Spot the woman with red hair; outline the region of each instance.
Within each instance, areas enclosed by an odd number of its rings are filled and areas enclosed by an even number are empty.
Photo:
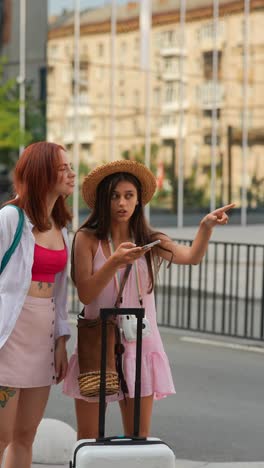
[[[38,142],[27,147],[17,162],[14,173],[14,185],[17,196],[8,202],[0,211],[0,263],[1,267],[0,284],[0,466],[4,450],[8,446],[4,468],[31,468],[32,445],[37,428],[42,418],[49,394],[51,384],[58,383],[64,378],[67,368],[67,355],[65,343],[70,334],[67,322],[67,269],[68,247],[66,224],[72,219],[64,200],[73,192],[75,176],[64,148],[54,143]],[[24,219],[22,234],[19,242],[9,259],[8,263],[4,262],[6,253],[10,248],[17,233],[20,216]]]

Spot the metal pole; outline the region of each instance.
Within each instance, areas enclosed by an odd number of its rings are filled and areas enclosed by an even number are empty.
[[[151,0],[142,0],[141,3],[140,19],[141,41],[141,67],[145,72],[145,163],[146,167],[150,168],[151,160],[151,107],[150,109],[151,101],[151,84],[150,61],[150,35],[152,15],[151,10]],[[149,204],[145,207],[145,215],[149,221],[150,215],[150,209]]]
[[[26,69],[26,0],[20,0],[20,30],[19,61],[19,75],[18,79],[19,87],[19,127],[21,135],[23,135],[25,131],[25,91]],[[19,149],[19,156],[23,152],[24,146],[21,142]]]
[[[243,40],[243,105],[242,128],[242,175],[241,208],[241,225],[244,226],[247,224],[247,170],[248,148],[248,69],[249,47],[249,20],[250,4],[250,0],[244,0],[244,17]]]
[[[232,157],[232,141],[233,137],[232,133],[232,126],[229,125],[227,129],[227,144],[228,164],[228,204],[232,203]]]
[[[110,84],[110,160],[113,161],[116,159],[115,148],[116,141],[115,134],[115,95],[116,97],[115,90],[115,85],[116,55],[116,1],[112,0],[111,15],[111,47],[110,45],[111,53],[111,61]]]
[[[74,170],[76,174],[76,183],[74,188],[73,199],[73,230],[76,231],[79,226],[79,95],[80,73],[80,56],[79,52],[80,34],[80,0],[75,0],[74,30],[74,124],[74,137],[73,154],[73,158]]]
[[[179,89],[179,112],[178,135],[178,189],[177,212],[177,223],[178,227],[183,227],[183,206],[184,202],[183,198],[184,186],[184,145],[183,136],[184,114],[184,58],[185,36],[185,24],[186,4],[186,0],[181,0],[180,5],[180,37],[179,41],[180,49],[180,55],[179,70],[180,74]]]
[[[213,68],[212,79],[213,83],[212,94],[213,101],[212,108],[212,122],[211,145],[211,188],[210,209],[211,211],[215,210],[216,206],[216,168],[217,146],[217,131],[218,127],[217,114],[217,96],[218,74],[218,51],[217,47],[218,31],[219,5],[219,0],[213,0],[213,39],[214,44],[213,47]]]
[[[150,106],[151,100],[151,88],[150,81],[151,83],[150,67],[148,67],[148,68],[145,72],[145,94],[146,98],[145,107],[145,157],[145,163],[146,167],[150,168],[151,158],[151,110]],[[148,203],[145,208],[145,213],[148,220],[150,219],[150,206]]]

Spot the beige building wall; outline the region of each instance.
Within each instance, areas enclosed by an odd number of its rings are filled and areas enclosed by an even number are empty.
[[[151,140],[159,146],[158,159],[173,166],[171,144],[175,145],[175,173],[177,177],[179,119],[180,77],[184,89],[183,104],[184,114],[182,130],[185,178],[195,175],[196,187],[202,187],[209,198],[210,178],[212,121],[211,116],[213,104],[212,63],[213,37],[212,10],[204,7],[211,2],[204,0],[197,0],[187,12],[184,50],[180,50],[178,13],[170,0],[163,0],[162,4],[154,1],[151,37]],[[239,204],[242,167],[241,135],[243,104],[243,1],[226,2],[222,0],[220,4],[219,33],[217,40],[219,55],[219,73],[216,94],[218,112],[217,187],[218,202],[227,202],[231,193],[231,198]],[[83,17],[80,48],[81,73],[79,123],[79,137],[82,161],[90,168],[101,162],[110,160],[111,113],[109,12],[104,8],[96,11],[98,25],[89,23],[89,17]],[[119,15],[127,19],[119,20],[116,41],[115,133],[116,137],[115,158],[121,158],[124,151],[129,151],[132,158],[143,147],[145,135],[145,74],[139,69],[140,41],[137,5],[119,7]],[[74,140],[73,75],[73,18],[67,18],[60,26],[52,25],[49,33],[48,50],[48,139],[65,144],[71,152]],[[249,189],[254,192],[253,181],[264,177],[263,151],[264,81],[264,43],[263,38],[264,0],[251,0],[250,29],[248,106],[249,143],[247,164]],[[228,129],[231,125],[232,141],[228,141]],[[183,60],[183,76],[180,76],[180,60]],[[231,175],[228,149],[231,144]]]

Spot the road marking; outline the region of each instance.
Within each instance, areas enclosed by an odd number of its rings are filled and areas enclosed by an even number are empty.
[[[207,345],[226,348],[244,351],[251,352],[260,353],[264,353],[264,347],[259,347],[248,345],[241,345],[239,344],[222,342],[214,340],[197,338],[184,336],[185,337],[180,337],[180,340],[184,342],[196,343],[197,344]]]

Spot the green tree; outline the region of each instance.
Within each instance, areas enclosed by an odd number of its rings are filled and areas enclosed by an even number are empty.
[[[20,106],[18,85],[15,79],[9,79],[5,80],[3,76],[3,69],[5,62],[3,59],[0,63],[0,162],[11,169],[16,162],[20,145],[27,145],[35,141],[45,140],[45,113],[43,107],[45,104],[35,99],[33,95],[31,83],[26,85],[26,100],[25,105],[26,129],[23,133],[19,127],[19,106]]]
[[[127,160],[134,160],[141,163],[144,163],[145,157],[145,145],[142,145],[141,148],[138,148],[134,150],[129,149],[122,152],[122,157]],[[159,147],[156,143],[151,143],[151,147],[150,151],[151,157],[150,156],[151,162],[150,167],[151,171],[155,174],[156,173],[157,163],[156,164]]]
[[[197,183],[197,167],[192,167],[191,173],[189,177],[185,177],[183,181],[183,199],[185,208],[199,208],[208,206],[207,189],[207,183],[200,187]],[[165,172],[166,176],[170,182],[172,189],[172,211],[177,214],[178,186],[178,177],[175,176],[170,165],[165,165]]]
[[[3,75],[3,61],[0,64],[0,162],[9,167],[12,167],[17,157],[17,153],[20,145],[25,144],[30,140],[30,132],[21,132],[19,128],[19,103],[17,85],[15,79],[4,80]]]

